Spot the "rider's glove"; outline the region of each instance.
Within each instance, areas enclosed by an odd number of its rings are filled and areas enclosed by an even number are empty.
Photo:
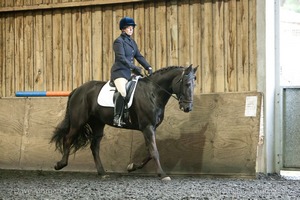
[[[152,68],[150,66],[147,71],[148,71],[148,75],[151,75],[152,73]]]

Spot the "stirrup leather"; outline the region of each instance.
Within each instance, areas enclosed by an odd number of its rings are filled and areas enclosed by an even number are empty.
[[[114,126],[122,127],[124,125],[126,124],[122,121],[122,117],[121,117],[118,115],[117,114],[114,118],[113,123]]]

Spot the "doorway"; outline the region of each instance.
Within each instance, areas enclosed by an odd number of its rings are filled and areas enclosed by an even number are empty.
[[[279,60],[280,69],[279,84],[281,95],[281,114],[281,120],[282,160],[280,168],[283,169],[289,169],[300,168],[300,77],[300,24],[300,0],[281,0],[279,8]]]

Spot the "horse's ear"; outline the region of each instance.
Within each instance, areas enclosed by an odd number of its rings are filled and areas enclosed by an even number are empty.
[[[197,67],[193,68],[194,74],[195,74],[199,66],[200,65],[196,66]]]
[[[199,65],[194,68],[192,67],[192,63],[187,69],[186,72],[189,73],[193,70],[194,75],[195,74],[199,66]]]
[[[185,71],[185,74],[188,74],[192,71],[193,67],[192,69],[192,64],[188,67],[187,68]]]

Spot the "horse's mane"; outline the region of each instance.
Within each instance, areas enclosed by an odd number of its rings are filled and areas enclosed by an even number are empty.
[[[155,74],[164,72],[172,70],[177,68],[178,69],[185,68],[182,66],[168,66],[170,67],[166,67],[156,70],[155,73],[154,71],[152,75],[156,75]]]

